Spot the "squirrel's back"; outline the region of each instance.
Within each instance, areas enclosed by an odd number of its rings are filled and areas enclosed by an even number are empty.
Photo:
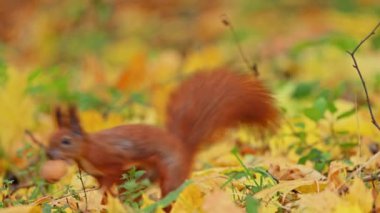
[[[248,74],[241,74],[224,69],[210,72],[200,72],[184,81],[172,95],[168,104],[167,113],[167,129],[181,139],[187,145],[188,149],[195,150],[203,143],[211,143],[212,136],[218,131],[228,128],[234,127],[240,124],[246,124],[253,125],[260,129],[271,129],[277,122],[279,117],[279,113],[269,90],[255,76]]]

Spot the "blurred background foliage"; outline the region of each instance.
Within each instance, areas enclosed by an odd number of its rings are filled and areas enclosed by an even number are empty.
[[[0,1],[0,76],[1,96],[0,111],[3,115],[0,127],[9,128],[11,122],[16,122],[16,129],[37,127],[42,118],[40,112],[48,114],[52,106],[69,102],[77,104],[83,110],[94,110],[104,116],[116,111],[124,118],[142,120],[148,117],[149,123],[163,122],[165,102],[170,90],[185,76],[195,71],[225,66],[238,70],[248,71],[239,54],[233,36],[227,27],[222,24],[222,19],[227,16],[235,29],[237,39],[251,63],[257,63],[263,79],[278,92],[280,103],[294,91],[294,98],[301,99],[318,90],[318,86],[333,88],[338,87],[345,79],[345,91],[342,95],[352,101],[356,93],[351,91],[360,89],[355,73],[351,68],[351,62],[345,51],[353,48],[356,43],[376,22],[380,13],[380,6],[376,0],[363,0],[301,1],[297,0],[251,1],[244,0],[232,1],[217,0],[213,1],[137,0],[68,0],[64,1],[32,0]],[[366,73],[371,90],[379,91],[380,87],[380,66],[378,62],[380,43],[380,36],[376,35],[361,51],[358,56]],[[297,112],[297,104],[284,104],[289,112]],[[2,133],[2,143],[10,144],[10,133]],[[154,109],[148,116],[146,109]]]
[[[0,60],[0,84],[4,84],[7,78],[7,66],[11,66],[22,72],[28,72],[28,93],[40,102],[39,107],[46,109],[54,103],[65,101],[77,102],[82,109],[120,107],[116,102],[128,98],[135,102],[145,103],[152,98],[147,92],[160,88],[188,73],[198,70],[224,66],[235,67],[241,70],[245,69],[229,30],[221,22],[223,15],[227,15],[236,29],[237,37],[248,57],[253,62],[258,63],[263,75],[273,75],[277,77],[269,83],[287,78],[293,79],[314,80],[317,75],[323,84],[334,86],[338,82],[334,79],[344,73],[351,77],[356,73],[346,70],[351,66],[343,50],[351,49],[355,43],[374,23],[380,12],[380,6],[375,0],[317,1],[280,0],[272,1],[225,1],[221,0],[211,1],[169,1],[151,0],[147,1],[127,0],[87,0],[77,1],[17,0],[0,2]],[[380,48],[380,38],[378,36],[371,41],[373,49]],[[365,65],[375,62],[377,56],[372,56]]]

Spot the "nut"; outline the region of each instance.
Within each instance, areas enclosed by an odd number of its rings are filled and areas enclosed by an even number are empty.
[[[65,161],[61,160],[47,160],[42,166],[40,172],[41,175],[47,182],[52,183],[59,181],[67,172],[68,168],[66,167],[68,167]]]

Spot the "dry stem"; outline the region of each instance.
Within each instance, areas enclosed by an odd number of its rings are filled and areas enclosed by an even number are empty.
[[[260,75],[259,74],[257,64],[253,64],[252,66],[246,57],[238,40],[238,38],[235,30],[231,22],[230,23],[228,16],[224,14],[222,17],[222,23],[229,28],[233,36],[233,38],[238,49],[239,53],[240,54],[242,59],[247,66],[250,71],[251,69],[256,77]]]

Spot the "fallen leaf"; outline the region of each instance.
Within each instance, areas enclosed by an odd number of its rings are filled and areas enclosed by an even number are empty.
[[[314,180],[292,180],[290,181],[286,181],[280,182],[280,183],[269,188],[263,190],[255,194],[254,197],[257,199],[261,199],[265,201],[268,201],[279,192],[286,194],[295,189],[305,186],[312,186],[316,189],[320,188],[320,185],[326,184],[323,182],[318,182]]]
[[[203,206],[202,204],[202,208],[205,212],[212,213],[241,213],[245,212],[244,209],[238,207],[234,202],[231,195],[221,190],[217,190],[215,191],[210,193],[205,196]]]
[[[41,208],[38,206],[14,206],[16,207],[12,207],[1,209],[0,208],[0,213],[24,213],[22,212],[29,213],[39,213],[41,212]]]
[[[296,168],[290,168],[280,169],[282,168],[278,165],[270,165],[270,167],[268,170],[268,172],[272,175],[278,180],[292,180],[301,179],[305,177],[305,174],[302,173],[300,169]]]
[[[204,195],[197,185],[193,184],[192,184],[187,187],[184,190],[177,199],[174,205],[173,206],[172,212],[175,213],[196,212],[200,212],[201,207],[203,202],[203,197]]]
[[[336,206],[340,201],[341,203],[341,199],[338,195],[338,194],[330,190],[325,190],[319,193],[301,194],[299,195],[300,199],[294,203],[299,206],[298,210],[300,211],[298,212],[329,212],[333,211]]]
[[[351,186],[349,186],[349,190],[348,194],[344,195],[343,199],[349,202],[350,204],[359,206],[363,213],[364,212],[370,212],[372,208],[373,199],[371,189],[367,188],[362,180],[358,178],[355,178]]]
[[[345,180],[346,173],[345,170],[347,167],[344,163],[335,161],[334,161],[330,163],[327,181],[330,188],[334,190],[338,188],[336,187],[340,187],[344,184]]]

